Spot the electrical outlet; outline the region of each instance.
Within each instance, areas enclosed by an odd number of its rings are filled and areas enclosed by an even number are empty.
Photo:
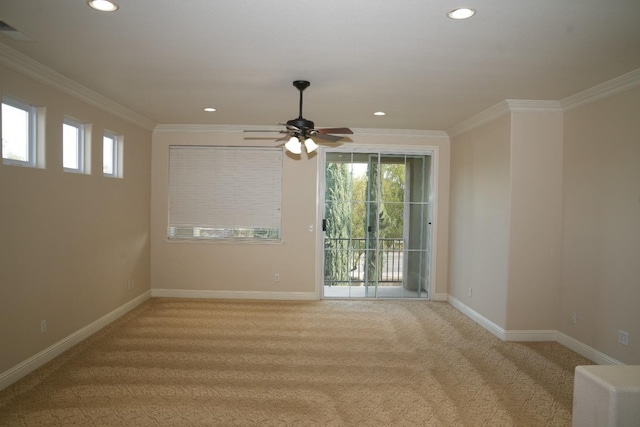
[[[47,329],[47,321],[45,320],[41,320],[40,327],[40,331],[41,333],[45,333]]]
[[[274,278],[274,282],[278,282],[280,281],[280,277],[279,273],[275,273]]]
[[[128,290],[132,289],[133,285],[133,279],[130,279],[127,284],[127,289],[130,289]]]
[[[620,330],[618,332],[618,340],[620,344],[627,346],[629,345],[629,333],[624,331]]]
[[[471,297],[472,297],[472,288],[470,288],[472,287],[468,288],[468,296]]]
[[[577,323],[577,314],[576,312],[572,312],[571,315],[571,322],[575,324]]]

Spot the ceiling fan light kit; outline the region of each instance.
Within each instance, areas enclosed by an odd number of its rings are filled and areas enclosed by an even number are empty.
[[[334,142],[342,141],[343,137],[332,134],[353,134],[352,130],[346,127],[338,128],[328,128],[316,129],[313,121],[305,119],[302,115],[303,101],[303,91],[310,86],[310,82],[305,80],[295,80],[292,85],[299,90],[299,117],[280,124],[287,126],[285,130],[275,132],[284,133],[288,135],[276,141],[280,141],[288,139],[284,146],[290,152],[294,154],[302,154],[302,140],[304,144],[307,153],[313,153],[319,146],[313,138],[321,141]],[[270,131],[252,130],[245,130],[245,132],[268,132]]]
[[[308,153],[314,152],[318,147],[318,146],[311,138],[307,138],[304,143],[306,149]]]
[[[297,136],[292,136],[289,140],[285,145],[285,148],[290,152],[294,154],[301,154],[302,152],[302,145]]]

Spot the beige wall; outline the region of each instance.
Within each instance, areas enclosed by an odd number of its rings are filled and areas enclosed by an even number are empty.
[[[0,211],[3,227],[0,244],[0,374],[126,303],[150,288],[149,230],[150,154],[151,133],[94,107],[0,66],[0,90],[2,94],[19,98],[39,107],[46,107],[46,169],[37,169],[0,165]],[[92,175],[79,175],[62,172],[62,121],[65,115],[93,125]],[[102,133],[105,128],[124,136],[124,179],[105,178],[102,174]],[[47,333],[40,334],[40,321],[46,319],[48,326]],[[133,290],[127,290],[128,279],[134,279]]]
[[[507,293],[507,317],[506,330],[557,330],[557,316],[559,305],[559,286],[561,267],[562,164],[562,112],[513,112],[511,116],[511,165],[509,257],[509,275]]]
[[[559,329],[566,334],[616,359],[629,364],[640,364],[640,87],[564,113],[564,138],[563,186],[564,190],[563,243],[560,316]],[[623,346],[617,342],[618,329],[630,332],[630,346]],[[570,322],[571,311],[578,314],[578,322],[574,324]]]
[[[507,323],[506,300],[508,280],[510,206],[510,143],[511,125],[509,115],[500,118],[464,134],[452,138],[451,143],[450,243],[449,294],[467,306],[503,328]],[[473,288],[472,296],[468,296],[469,288]]]
[[[253,295],[264,297],[269,293],[301,293],[305,297],[316,297],[316,288],[319,233],[307,231],[310,224],[317,228],[320,223],[317,213],[319,155],[309,158],[303,153],[301,159],[285,155],[283,167],[282,244],[263,244],[216,242],[170,242],[166,240],[168,208],[167,188],[168,178],[168,146],[173,145],[211,145],[244,146],[251,144],[242,132],[156,130],[153,136],[151,249],[153,290],[192,291],[210,292],[210,296],[221,295],[225,292],[236,293],[249,292]],[[448,192],[449,156],[448,139],[423,136],[379,136],[353,135],[353,146],[384,144],[385,149],[394,146],[437,146],[440,159],[438,181],[439,192],[437,274],[436,292],[445,295],[447,286]],[[274,282],[274,273],[280,274],[280,282]]]
[[[563,112],[515,111],[453,138],[451,142],[451,221],[449,294],[484,317],[494,322],[507,333],[561,331],[564,342],[574,342],[602,361],[600,354],[628,364],[640,364],[640,268],[640,108],[640,89],[636,88]],[[618,329],[629,333],[630,346],[618,344]],[[573,311],[577,314],[577,324],[571,321]],[[473,297],[467,295],[469,287],[473,287]]]

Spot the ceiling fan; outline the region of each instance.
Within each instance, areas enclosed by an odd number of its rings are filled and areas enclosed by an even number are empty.
[[[284,147],[293,154],[301,154],[303,141],[308,154],[314,151],[319,147],[313,139],[331,142],[337,142],[345,138],[333,134],[353,134],[352,130],[346,127],[336,128],[324,128],[316,129],[314,122],[306,119],[302,117],[303,97],[303,91],[310,86],[310,82],[305,80],[297,80],[292,83],[299,91],[300,96],[299,105],[299,114],[298,118],[290,120],[285,123],[278,123],[287,127],[285,130],[276,131],[268,130],[245,130],[245,132],[279,132],[287,135],[275,141],[281,141],[288,140]]]

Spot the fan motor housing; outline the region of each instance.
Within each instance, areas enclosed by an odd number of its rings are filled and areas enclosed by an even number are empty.
[[[303,118],[296,118],[298,119],[294,119],[287,121],[287,125],[289,126],[293,126],[299,129],[304,132],[314,129],[314,122]]]

